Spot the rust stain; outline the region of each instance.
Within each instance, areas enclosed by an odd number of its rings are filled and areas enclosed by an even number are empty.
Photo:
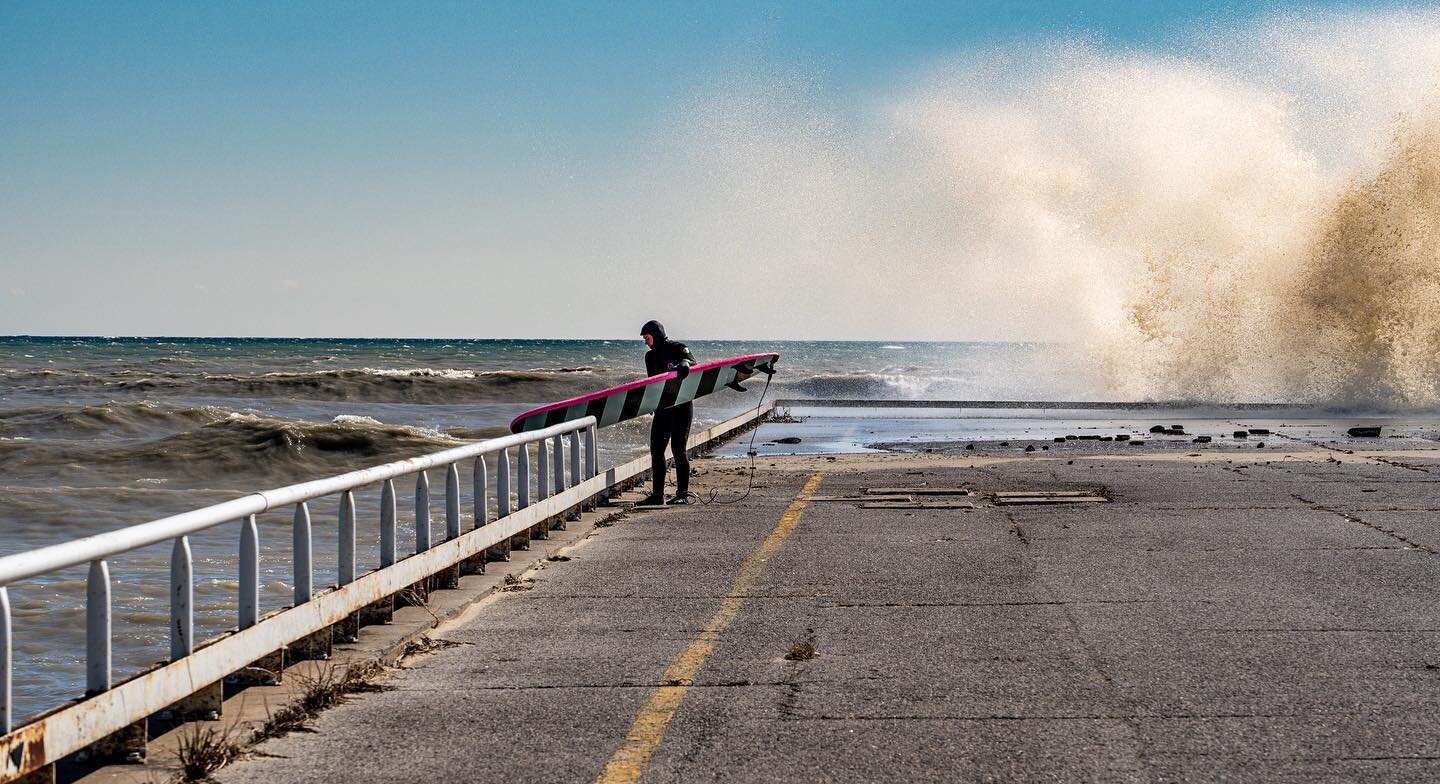
[[[45,747],[45,722],[41,721],[18,729],[10,734],[0,738],[0,759],[3,759],[3,770],[0,770],[0,782],[10,782],[45,766],[48,762]]]

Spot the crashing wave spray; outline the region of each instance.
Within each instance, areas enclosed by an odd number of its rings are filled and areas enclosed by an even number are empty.
[[[1050,51],[1015,85],[987,99],[961,80],[958,101],[953,81],[922,99],[932,140],[960,149],[958,170],[988,187],[991,257],[1051,312],[1069,312],[1101,366],[1111,393],[1138,397],[1219,400],[1281,400],[1387,406],[1430,406],[1440,403],[1440,252],[1435,227],[1440,215],[1440,121],[1425,109],[1440,69],[1440,30],[1433,15],[1399,14],[1383,17],[1333,16],[1314,21],[1272,20],[1178,58],[1107,54],[1085,46]]]
[[[1391,406],[1440,405],[1440,270],[1435,223],[1440,217],[1440,119],[1426,110],[1440,73],[1440,14],[1428,10],[1273,17],[1227,31],[1206,31],[1168,55],[1110,51],[1084,42],[974,53],[929,70],[865,120],[824,106],[812,83],[771,79],[749,90],[728,89],[688,115],[682,167],[687,206],[725,221],[679,227],[675,257],[690,259],[698,275],[741,259],[771,277],[800,279],[865,334],[1064,340],[1084,345],[1105,397],[1299,401]],[[804,294],[797,294],[794,310],[815,317]],[[791,327],[777,313],[775,329]]]
[[[1398,131],[1389,158],[1376,176],[1350,184],[1335,198],[1303,253],[1304,265],[1290,283],[1282,301],[1287,324],[1294,326],[1280,341],[1290,355],[1289,377],[1317,398],[1351,403],[1433,407],[1440,402],[1440,123],[1433,114],[1404,124]]]
[[[1272,244],[1229,253],[1172,245],[1153,250],[1126,309],[1125,331],[1099,349],[1109,357],[1137,357],[1157,373],[1137,373],[1140,394],[1217,400],[1264,399],[1385,408],[1432,407],[1440,403],[1440,179],[1440,123],[1432,116],[1401,121],[1379,170],[1321,190],[1292,225],[1273,235]]]

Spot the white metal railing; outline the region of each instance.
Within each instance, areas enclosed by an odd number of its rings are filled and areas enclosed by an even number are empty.
[[[254,493],[231,501],[102,534],[0,558],[0,781],[21,775],[181,699],[268,653],[349,616],[363,607],[499,543],[604,491],[606,478],[598,476],[595,418],[589,417],[540,430],[508,436],[305,483]],[[119,695],[99,706],[83,728],[42,727],[40,749],[27,745],[23,732],[12,732],[12,620],[7,585],[88,563],[86,615],[86,692],[91,698],[126,689],[144,699]],[[110,559],[124,553],[171,540],[170,663],[116,687],[112,684]],[[204,650],[228,649],[203,665],[193,662],[181,678],[162,676],[194,652],[193,563],[189,535],[239,521],[237,631]],[[293,505],[293,607],[264,619],[260,618],[258,513]],[[340,494],[338,521],[338,586],[317,596],[313,583],[312,530],[309,501]],[[355,490],[380,484],[380,568],[357,576]],[[394,479],[415,474],[415,555],[425,557],[444,549],[438,557],[396,559],[397,500]],[[431,496],[427,469],[445,468],[445,537],[437,546],[430,533]],[[462,537],[459,464],[472,459],[474,530]],[[490,525],[487,456],[495,455],[497,526]],[[532,489],[531,444],[537,445]],[[492,535],[477,536],[483,529],[496,528]],[[517,457],[513,472],[510,459],[512,449]]]
[[[599,471],[595,418],[586,419],[251,495],[180,515],[0,559],[0,782],[9,782],[129,729],[156,714],[289,646],[345,622],[357,623],[356,614],[534,529],[642,478],[651,470],[648,455]],[[83,564],[90,564],[86,595],[86,699],[69,702],[14,728],[11,713],[11,613],[6,585]],[[109,560],[121,553],[172,540],[170,636],[172,659],[115,684],[112,680]],[[193,638],[193,565],[188,536],[239,520],[237,627],[197,647]],[[293,505],[293,605],[261,617],[259,597],[259,539],[255,515]],[[313,583],[310,501],[338,494],[338,584],[316,590]],[[380,566],[364,573],[356,572],[356,489],[380,485]],[[397,499],[394,479],[415,474],[415,554],[396,558]],[[703,448],[763,419],[775,409],[769,402],[691,435],[687,448]],[[445,539],[432,543],[428,469],[445,468]],[[461,532],[460,464],[473,458],[474,528]],[[493,455],[496,495],[491,503],[486,458]]]

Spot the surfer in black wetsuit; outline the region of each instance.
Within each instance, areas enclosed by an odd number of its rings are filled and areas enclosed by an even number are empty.
[[[668,504],[688,504],[689,464],[685,449],[693,417],[693,403],[685,403],[657,411],[653,416],[650,439],[653,491],[640,505],[661,505],[665,503],[664,490],[666,471],[665,449],[668,442],[675,461],[677,492]],[[650,350],[645,354],[646,375],[654,375],[673,370],[683,379],[696,360],[686,345],[667,338],[663,325],[651,319],[642,327],[641,334]]]

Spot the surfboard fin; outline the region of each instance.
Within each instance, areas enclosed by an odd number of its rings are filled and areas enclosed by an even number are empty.
[[[747,389],[740,385],[739,381],[733,381],[725,385],[726,387],[739,392],[747,392]]]

